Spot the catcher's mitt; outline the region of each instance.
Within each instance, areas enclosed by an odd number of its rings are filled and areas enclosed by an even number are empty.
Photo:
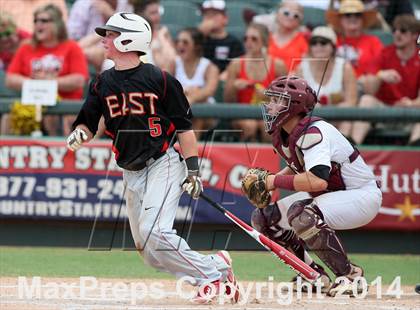
[[[247,172],[242,181],[242,190],[252,204],[258,208],[265,208],[269,204],[271,200],[271,196],[270,192],[266,190],[266,182],[267,176],[272,174],[267,170],[260,168],[250,168]]]

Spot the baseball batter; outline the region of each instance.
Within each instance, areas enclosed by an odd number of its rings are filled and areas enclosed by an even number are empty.
[[[367,224],[375,217],[379,210],[382,200],[382,194],[376,183],[374,174],[365,162],[360,154],[334,126],[319,118],[309,116],[317,101],[316,95],[305,80],[292,76],[284,76],[274,80],[266,91],[267,101],[262,106],[264,120],[267,132],[272,136],[273,145],[277,153],[287,162],[288,166],[277,174],[273,174],[263,169],[250,169],[243,181],[243,189],[252,203],[259,207],[252,213],[252,223],[255,228],[287,246],[308,263],[313,263],[309,256],[304,250],[300,242],[304,242],[331,270],[337,277],[342,276],[349,281],[337,281],[329,288],[328,295],[335,296],[339,291],[345,294],[352,294],[352,282],[359,276],[363,276],[363,269],[350,262],[335,230],[353,229]],[[275,189],[284,189],[298,192],[270,205],[270,191]],[[358,292],[362,289],[362,283],[357,282]]]
[[[142,63],[138,57],[148,52],[152,35],[150,26],[144,18],[131,13],[115,13],[107,22],[105,26],[96,28],[96,33],[103,37],[102,42],[106,57],[115,62],[115,67],[104,72],[91,82],[86,100],[73,125],[74,129],[67,141],[69,148],[74,151],[93,138],[98,129],[98,121],[103,116],[107,134],[112,138],[112,146],[117,163],[123,170],[123,178],[126,189],[127,211],[132,234],[136,247],[143,256],[146,262],[157,269],[171,273],[178,277],[191,276],[200,288],[195,301],[206,302],[220,294],[225,294],[234,301],[238,301],[239,293],[232,269],[230,255],[225,251],[221,251],[214,255],[203,255],[190,249],[185,240],[176,235],[173,225],[177,208],[183,188],[196,200],[203,188],[199,175],[198,150],[194,133],[191,126],[192,115],[181,85],[175,78],[151,64]],[[178,139],[182,157],[172,146]]]

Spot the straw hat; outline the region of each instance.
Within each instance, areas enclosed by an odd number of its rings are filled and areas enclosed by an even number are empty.
[[[341,29],[341,25],[340,20],[341,15],[355,13],[362,13],[363,21],[363,28],[367,28],[376,23],[377,21],[377,11],[373,10],[365,10],[365,7],[362,1],[358,0],[344,0],[340,2],[340,7],[337,12],[337,10],[331,10],[331,9],[326,12],[326,19],[328,23],[332,25],[336,30]]]

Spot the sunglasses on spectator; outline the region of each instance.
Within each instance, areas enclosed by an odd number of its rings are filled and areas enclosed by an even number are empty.
[[[0,39],[7,38],[11,36],[14,32],[12,29],[7,29],[2,32],[0,32]]]
[[[52,19],[42,18],[35,18],[34,20],[34,24],[38,23],[38,22],[43,24],[47,23],[52,22]]]
[[[318,45],[325,46],[331,43],[331,41],[327,39],[323,38],[313,38],[312,40],[311,38],[309,42],[310,46],[314,46]]]
[[[249,36],[245,35],[244,38],[244,42],[248,41],[249,40],[253,41],[251,42],[256,42],[258,41],[258,37],[254,36]]]
[[[394,33],[398,31],[399,32],[403,34],[407,33],[409,30],[405,28],[393,28],[392,31]]]
[[[299,21],[303,18],[302,17],[300,14],[296,13],[294,13],[286,9],[285,9],[281,10],[281,11],[284,16],[293,18],[298,21]]]
[[[345,16],[347,18],[355,17],[360,18],[363,16],[363,13],[346,13],[342,15]]]

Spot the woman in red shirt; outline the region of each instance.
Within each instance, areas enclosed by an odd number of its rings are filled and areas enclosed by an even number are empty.
[[[277,60],[267,55],[267,49],[269,34],[268,30],[264,25],[251,23],[247,28],[246,34],[244,39],[245,53],[242,57],[232,60],[227,69],[227,78],[224,93],[224,101],[247,104],[257,104],[261,102],[263,98],[263,91],[270,83],[274,79],[278,76],[288,73],[285,66],[281,60]],[[260,130],[263,140],[266,140],[265,132],[263,122],[259,120],[249,119],[236,120],[231,123],[234,128],[242,130],[241,137],[242,141],[255,141],[257,136],[258,130]]]
[[[300,31],[301,24],[303,20],[303,7],[296,1],[285,0],[280,3],[276,19],[277,25],[276,31],[271,34],[269,41],[268,54],[277,59],[281,59],[285,64],[289,72],[294,70],[308,50],[308,44],[306,39],[304,33]]]
[[[53,5],[45,5],[34,12],[34,32],[31,43],[23,44],[17,51],[8,69],[6,77],[6,86],[13,89],[20,91],[25,79],[40,79],[45,80],[52,79],[57,80],[58,86],[58,95],[63,99],[72,99],[77,100],[82,99],[83,93],[83,87],[88,78],[88,72],[87,63],[82,51],[76,42],[67,39],[67,33],[60,9]],[[58,118],[53,116],[44,116],[43,123],[45,131],[52,136],[58,134]],[[74,116],[66,115],[63,119],[63,134],[67,136],[70,132],[70,126],[74,119]]]

